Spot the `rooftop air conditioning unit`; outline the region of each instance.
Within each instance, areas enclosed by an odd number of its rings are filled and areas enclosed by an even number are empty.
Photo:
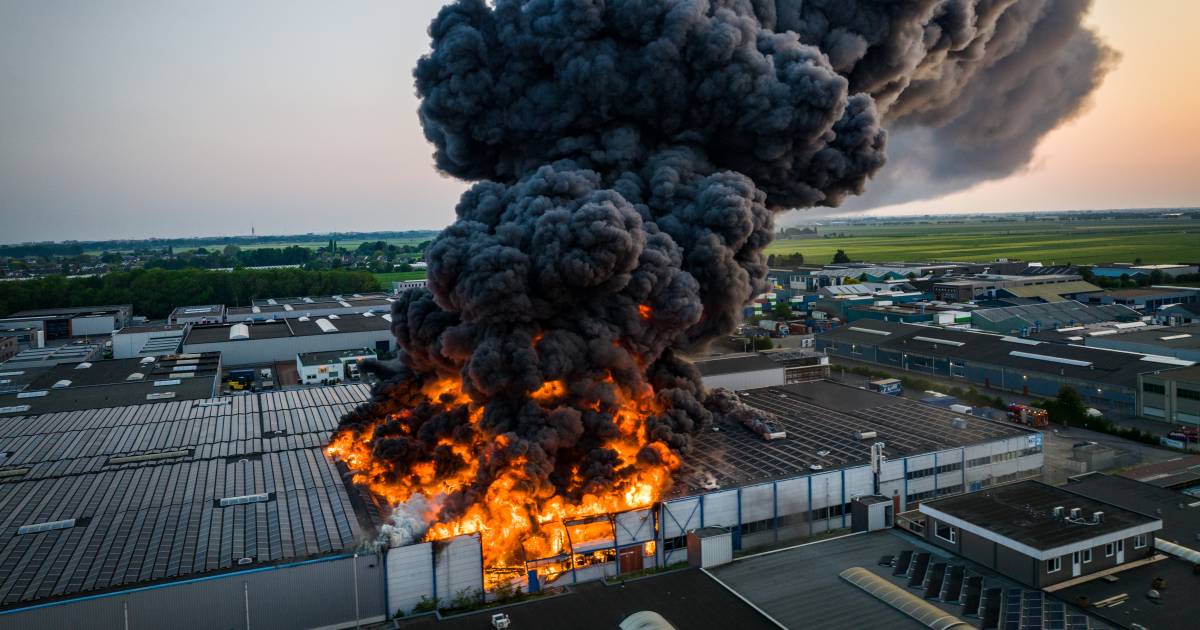
[[[1057,506],[1053,508],[1053,513],[1054,517],[1059,518],[1063,517],[1065,510],[1063,506]]]
[[[1079,519],[1081,516],[1081,508],[1071,508],[1070,513],[1070,519]]]
[[[1104,513],[1101,511],[1095,511],[1093,514],[1093,522],[1098,523],[1102,522]]]

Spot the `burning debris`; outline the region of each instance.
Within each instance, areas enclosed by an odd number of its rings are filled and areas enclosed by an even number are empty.
[[[768,441],[787,438],[787,434],[783,429],[779,418],[768,412],[751,407],[741,402],[736,393],[720,387],[709,392],[705,404],[714,415],[728,422],[739,424]]]
[[[766,289],[764,249],[772,237],[774,213],[787,208],[839,204],[885,163],[881,111],[905,100],[910,74],[928,67],[891,48],[888,15],[881,15],[869,37],[833,30],[818,38],[793,23],[799,3],[728,0],[568,2],[462,0],[444,8],[431,26],[432,50],[415,69],[421,120],[442,172],[478,182],[461,197],[455,221],[429,246],[429,290],[409,290],[393,306],[393,331],[402,349],[396,363],[365,366],[381,377],[371,401],[345,416],[329,447],[375,494],[398,508],[390,534],[397,541],[481,532],[486,566],[501,572],[571,552],[567,523],[650,505],[661,497],[696,433],[718,414],[742,414],[720,395],[706,396],[697,371],[675,352],[727,333],[738,323],[742,305]],[[858,70],[892,56],[901,64],[890,74]],[[931,2],[890,3],[935,20]],[[956,39],[948,29],[938,55],[982,40]],[[1000,14],[1011,3],[985,3]]]

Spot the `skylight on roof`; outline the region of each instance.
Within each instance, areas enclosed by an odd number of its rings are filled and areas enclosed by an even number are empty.
[[[1091,366],[1093,362],[1065,358],[1061,357],[1031,353],[1019,351],[1010,351],[1009,355],[1011,356],[1036,360],[1081,367]]]
[[[86,369],[91,368],[93,364],[85,361],[80,363],[76,365],[74,369]]]
[[[32,391],[20,392],[17,394],[17,398],[21,399],[43,397],[47,396],[49,392],[46,390],[40,390],[36,391]]]
[[[1159,337],[1160,340],[1165,341],[1177,340],[1191,337],[1193,335],[1186,333],[1182,334],[1171,335]]]
[[[32,524],[30,524],[19,527],[17,531],[17,535],[23,535],[73,528],[76,524],[76,518]]]
[[[177,378],[172,379],[156,380],[152,383],[154,387],[160,387],[177,385],[181,384],[181,380]]]
[[[327,319],[322,318],[317,320],[316,321],[317,326],[321,329],[322,333],[334,333],[339,332],[337,327],[333,324]]]
[[[1039,345],[1041,342],[1035,340],[1024,338],[1009,336],[1005,336],[1000,339],[1007,342],[1033,346]]]
[[[887,336],[891,334],[890,332],[873,329],[854,326],[851,326],[847,328],[852,331],[883,336]]]
[[[255,494],[238,496],[222,498],[218,500],[218,507],[225,507],[255,503],[266,502],[270,500],[270,493],[259,493]]]
[[[160,392],[150,393],[146,395],[146,400],[158,400],[171,399],[176,396],[176,392],[171,391],[169,392]]]
[[[19,405],[0,407],[0,413],[4,414],[15,413],[21,413],[29,411],[31,407],[27,404],[22,404],[24,405]]]
[[[921,341],[929,343],[939,344],[943,344],[957,347],[964,346],[965,342],[954,341],[922,336],[914,336],[913,339],[917,341]]]

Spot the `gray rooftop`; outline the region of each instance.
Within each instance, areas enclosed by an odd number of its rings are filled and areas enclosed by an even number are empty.
[[[376,357],[376,351],[366,348],[359,348],[357,349],[339,350],[302,353],[297,355],[300,362],[305,365],[337,364],[346,358],[357,358],[365,356]]]
[[[355,547],[362,536],[365,510],[356,511],[351,496],[334,463],[321,452],[340,416],[369,394],[363,385],[226,397],[204,401],[174,402],[9,418],[0,423],[0,451],[10,453],[0,470],[16,472],[0,478],[0,607],[226,570],[261,564],[338,552]],[[74,526],[35,533],[17,533],[20,526],[74,519]],[[117,458],[156,453],[163,456],[139,462]],[[220,499],[238,499],[238,504],[221,507]]]
[[[1155,523],[1157,518],[1036,481],[1023,481],[992,487],[976,492],[923,502],[921,509],[931,508],[1035,549],[1044,551],[1087,540],[1140,525]],[[1052,514],[1055,507],[1063,507],[1068,515],[1074,507],[1080,509],[1083,519],[1089,521],[1095,511],[1104,512],[1100,523],[1073,523]]]
[[[760,354],[739,354],[725,357],[717,357],[694,361],[695,366],[703,376],[711,376],[732,373],[779,369],[779,365],[774,361]]]
[[[1138,374],[1182,366],[1176,359],[1169,362],[1140,354],[1071,344],[1041,341],[981,332],[874,320],[858,320],[849,325],[818,334],[816,338],[847,344],[877,346],[895,352],[903,352],[961,360],[969,364],[988,364],[1031,373],[1050,374],[1087,381],[1134,387]]]
[[[813,464],[828,470],[869,463],[871,442],[886,442],[885,455],[892,457],[918,454],[1012,437],[1024,436],[1033,432],[1014,424],[967,416],[966,427],[956,428],[953,421],[964,417],[946,409],[826,381],[825,380],[737,392],[742,402],[775,415],[777,425],[787,433],[787,438],[768,441],[740,425],[722,424],[719,431],[704,431],[697,436],[692,454],[684,459],[673,494],[678,496],[702,493],[706,474],[713,475],[721,489],[811,473]],[[860,431],[876,431],[878,439],[858,440],[854,434]],[[817,451],[828,451],[827,455],[818,455]]]

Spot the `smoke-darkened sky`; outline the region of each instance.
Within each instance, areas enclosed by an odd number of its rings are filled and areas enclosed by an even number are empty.
[[[446,225],[466,184],[438,175],[419,124],[411,70],[429,44],[425,30],[441,0],[318,2],[287,0],[187,2],[179,0],[10,0],[0,8],[0,241],[227,234],[319,231],[434,228]],[[1186,0],[1098,0],[1086,21],[1120,57],[1081,113],[1041,139],[1028,166],[1011,175],[938,198],[889,207],[882,211],[983,211],[1189,205],[1200,203],[1200,181],[1193,175],[1200,160],[1200,87],[1194,25],[1200,22],[1200,4]]]

